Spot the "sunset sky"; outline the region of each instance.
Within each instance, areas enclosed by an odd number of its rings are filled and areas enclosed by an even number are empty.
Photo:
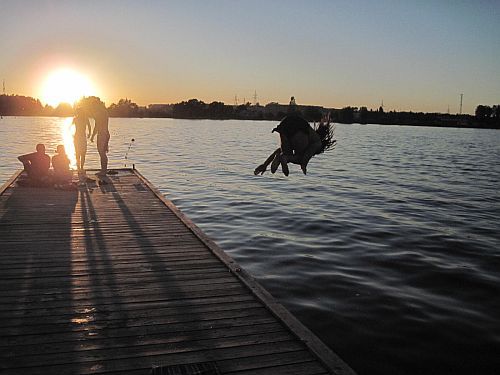
[[[108,105],[126,97],[142,105],[154,103],[173,103],[194,98],[209,102],[217,100],[233,105],[236,95],[240,103],[245,99],[252,102],[255,90],[262,105],[274,101],[287,104],[291,95],[296,96],[297,103],[339,108],[347,105],[377,108],[383,99],[386,110],[438,111],[456,113],[459,109],[460,93],[464,93],[463,112],[472,113],[478,104],[500,104],[500,1],[403,1],[303,1],[238,1],[112,1],[0,0],[0,78],[5,80],[6,93],[33,96],[47,103],[46,83],[50,73],[65,68],[77,73],[86,80],[88,94],[100,96]]]

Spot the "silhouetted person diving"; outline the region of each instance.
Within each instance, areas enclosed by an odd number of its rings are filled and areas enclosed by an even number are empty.
[[[288,163],[292,163],[300,165],[304,174],[307,174],[307,165],[312,157],[335,147],[337,141],[333,139],[334,133],[334,128],[330,123],[329,117],[323,118],[318,126],[314,128],[305,120],[301,117],[297,115],[289,115],[283,119],[277,127],[272,130],[272,132],[279,132],[280,138],[281,146],[270,155],[263,164],[259,165],[254,171],[254,175],[262,174],[267,170],[267,166],[271,163],[271,172],[275,173],[280,163],[285,176],[289,175]]]
[[[109,150],[110,133],[108,128],[109,118],[107,110],[103,102],[98,98],[94,96],[87,97],[80,100],[79,105],[81,107],[94,119],[95,123],[91,138],[92,143],[97,134],[97,147],[100,158],[101,170],[97,173],[104,176],[107,172],[108,162],[107,154]]]
[[[50,165],[50,157],[45,152],[45,148],[44,144],[36,144],[36,152],[19,156],[18,160],[22,162],[24,167],[24,170],[27,174],[27,178],[18,179],[18,184],[23,186],[42,187],[50,186],[51,181],[49,173]]]
[[[87,147],[87,138],[90,138],[91,134],[91,128],[89,119],[85,112],[84,108],[77,107],[75,111],[75,116],[73,119],[73,123],[75,126],[74,143],[77,168],[79,172],[83,172],[86,157]]]

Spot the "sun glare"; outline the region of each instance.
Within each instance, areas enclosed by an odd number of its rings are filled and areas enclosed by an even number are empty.
[[[76,169],[76,160],[74,142],[74,138],[75,129],[72,123],[73,118],[69,117],[64,119],[61,123],[61,132],[65,149],[67,155],[70,160],[70,166],[72,169]]]
[[[54,107],[63,102],[72,104],[78,100],[83,96],[95,95],[95,91],[91,81],[84,75],[71,69],[60,69],[49,74],[42,87],[41,101]]]

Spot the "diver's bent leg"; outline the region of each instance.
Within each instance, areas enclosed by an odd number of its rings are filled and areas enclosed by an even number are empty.
[[[308,173],[307,172],[307,165],[311,158],[317,153],[318,153],[321,148],[321,142],[316,142],[307,147],[304,153],[300,162],[301,168],[304,174]]]
[[[289,174],[289,169],[287,163],[282,161],[281,163],[282,169],[283,174],[286,176],[290,175]]]
[[[281,154],[280,157],[280,161],[282,169],[282,171],[286,177],[287,176],[289,175],[289,169],[287,164],[289,159],[288,159],[287,155]]]
[[[278,148],[267,158],[265,162],[257,167],[254,171],[254,175],[261,174],[263,174],[266,170],[267,167],[281,151],[280,148]]]
[[[276,154],[271,164],[271,172],[274,174],[276,171],[281,160],[281,156],[279,152],[278,154]]]

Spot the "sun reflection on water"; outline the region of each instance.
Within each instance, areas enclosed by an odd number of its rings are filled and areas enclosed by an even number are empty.
[[[70,169],[76,169],[76,160],[74,142],[75,127],[72,125],[73,117],[68,117],[61,122],[61,129],[60,129],[66,153],[70,161]]]

